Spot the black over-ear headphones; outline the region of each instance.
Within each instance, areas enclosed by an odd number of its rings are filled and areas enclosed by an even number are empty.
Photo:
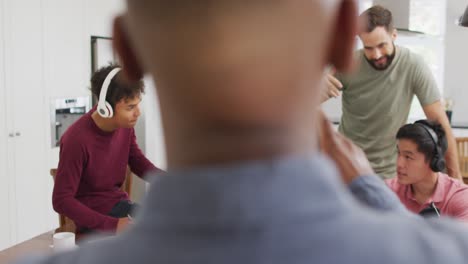
[[[434,144],[434,148],[435,148],[432,159],[430,161],[430,167],[432,171],[436,172],[440,172],[444,170],[446,166],[445,160],[441,153],[442,152],[440,147],[438,143],[439,142],[438,137],[435,131],[429,125],[425,120],[419,120],[414,123],[415,125],[419,125],[421,127],[428,133]]]

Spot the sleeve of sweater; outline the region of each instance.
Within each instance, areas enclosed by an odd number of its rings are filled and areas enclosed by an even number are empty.
[[[163,171],[158,168],[156,168],[152,162],[148,160],[142,152],[137,143],[135,133],[133,128],[130,135],[131,139],[130,140],[130,149],[128,163],[130,167],[131,171],[141,178],[143,178],[147,173],[152,172],[156,172]]]
[[[83,168],[87,162],[87,156],[84,147],[76,140],[68,140],[64,139],[61,143],[60,148],[60,156],[57,174],[55,180],[52,198],[53,207],[56,212],[64,215],[73,220],[76,225],[96,230],[101,230],[106,231],[115,230],[119,219],[102,214],[91,209],[83,204],[75,198],[80,182]]]

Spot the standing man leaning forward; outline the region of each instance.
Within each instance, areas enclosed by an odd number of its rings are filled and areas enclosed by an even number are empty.
[[[340,124],[339,131],[364,150],[375,172],[383,178],[392,178],[396,176],[396,159],[397,155],[395,135],[400,127],[407,122],[412,100],[415,94],[422,106],[427,119],[440,123],[446,132],[448,143],[448,150],[445,157],[447,164],[447,172],[450,176],[461,180],[457,154],[456,143],[447,117],[441,102],[441,96],[431,72],[421,57],[415,54],[408,49],[394,44],[397,37],[397,32],[393,25],[392,15],[389,10],[381,6],[373,6],[359,16],[360,28],[359,36],[364,47],[355,54],[358,70],[350,76],[339,73],[335,76],[328,75],[328,91],[324,99],[339,96],[342,91],[342,106],[343,112]]]

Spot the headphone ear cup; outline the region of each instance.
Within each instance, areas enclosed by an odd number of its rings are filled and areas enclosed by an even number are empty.
[[[111,118],[113,115],[113,110],[111,105],[107,102],[107,101],[103,103],[105,104],[98,104],[97,110],[99,115],[104,118]]]
[[[444,159],[438,159],[437,164],[438,172],[444,171],[446,167],[446,163]]]
[[[431,163],[431,169],[435,172],[441,172],[445,170],[446,164],[445,160],[444,159],[439,157],[439,155],[435,155],[432,160]]]
[[[98,113],[101,117],[106,118],[108,117],[109,113],[108,109],[107,108],[104,103],[104,105],[98,105],[97,110]]]
[[[113,109],[111,105],[106,100],[105,105],[108,113],[106,117],[107,118],[112,118],[113,116]]]

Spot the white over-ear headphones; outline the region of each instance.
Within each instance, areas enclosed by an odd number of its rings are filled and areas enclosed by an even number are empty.
[[[122,68],[114,68],[113,70],[109,72],[102,85],[99,97],[98,104],[97,108],[98,114],[104,118],[112,118],[113,116],[113,110],[111,104],[106,101],[106,97],[108,89],[109,86],[113,78],[121,69]]]

